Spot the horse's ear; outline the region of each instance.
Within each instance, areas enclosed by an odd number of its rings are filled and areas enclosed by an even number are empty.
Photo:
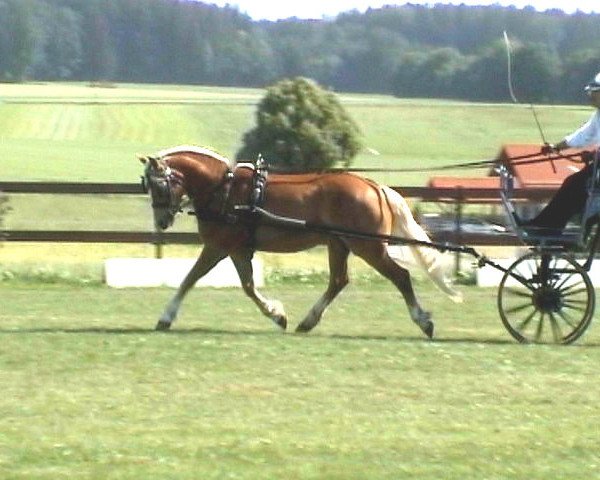
[[[150,163],[151,167],[154,169],[158,169],[159,167],[158,158],[150,156],[142,156],[138,155],[138,158],[142,164],[147,165],[145,164]]]
[[[148,156],[147,159],[149,162],[152,168],[156,170],[159,170],[159,159],[156,157]]]

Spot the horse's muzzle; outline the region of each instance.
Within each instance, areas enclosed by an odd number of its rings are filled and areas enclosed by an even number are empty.
[[[157,219],[155,222],[156,227],[162,231],[166,230],[172,225],[174,221],[174,217],[162,217],[164,218]]]

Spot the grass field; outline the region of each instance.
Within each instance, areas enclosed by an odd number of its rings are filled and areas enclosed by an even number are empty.
[[[594,327],[577,345],[569,347],[540,346],[526,347],[514,343],[502,328],[493,307],[495,291],[465,287],[467,304],[456,307],[425,284],[418,287],[423,303],[436,312],[438,340],[427,342],[410,322],[396,294],[383,282],[360,282],[349,287],[314,332],[306,336],[278,333],[237,290],[197,290],[190,295],[178,323],[168,335],[150,331],[171,290],[111,290],[101,287],[15,285],[0,287],[3,307],[0,313],[0,477],[8,479],[118,479],[161,478],[320,479],[500,479],[597,478],[600,462],[598,433],[600,381],[596,371],[600,358],[600,336]],[[294,326],[325,287],[321,283],[276,285],[265,292],[284,301]]]

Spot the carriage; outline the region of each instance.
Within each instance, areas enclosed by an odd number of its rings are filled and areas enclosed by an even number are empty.
[[[432,338],[434,326],[429,313],[422,309],[414,293],[408,271],[393,261],[389,249],[393,245],[410,246],[435,284],[457,302],[459,295],[452,289],[439,268],[439,253],[449,251],[473,255],[479,268],[488,265],[503,272],[497,295],[497,306],[502,322],[510,334],[519,342],[570,344],[582,336],[591,323],[595,307],[595,290],[588,274],[600,242],[600,229],[597,222],[600,211],[600,164],[598,152],[584,157],[592,166],[587,203],[579,226],[559,232],[522,226],[518,220],[513,200],[514,181],[510,172],[504,165],[496,167],[501,179],[501,199],[514,231],[529,251],[506,268],[481,254],[471,246],[432,241],[414,220],[404,199],[392,189],[344,172],[333,175],[318,173],[298,177],[292,174],[269,177],[267,182],[268,165],[260,161],[249,167],[231,166],[227,160],[208,150],[180,147],[161,152],[157,157],[141,157],[146,166],[143,182],[145,190],[151,193],[156,225],[164,230],[171,225],[185,195],[192,197],[193,213],[203,225],[204,248],[201,255],[160,318],[156,329],[169,329],[186,294],[196,281],[224,257],[229,256],[237,269],[244,291],[271,320],[283,330],[287,327],[287,319],[281,303],[264,298],[254,287],[250,261],[255,250],[274,248],[289,252],[305,249],[320,243],[327,244],[330,261],[330,280],[328,289],[298,326],[297,331],[308,332],[318,324],[326,308],[348,282],[347,257],[352,250],[393,283],[404,297],[412,319],[428,337]]]
[[[595,307],[595,291],[589,273],[600,242],[600,229],[597,224],[600,211],[600,169],[598,152],[589,153],[582,156],[587,163],[591,162],[592,173],[588,186],[588,196],[585,208],[577,225],[570,226],[559,232],[551,229],[522,226],[518,219],[513,201],[514,184],[512,175],[503,164],[497,168],[501,181],[501,199],[511,225],[518,237],[528,247],[529,252],[519,258],[506,269],[486,260],[485,262],[505,271],[498,289],[497,305],[502,322],[510,334],[520,342],[547,342],[569,344],[581,337],[591,323]]]

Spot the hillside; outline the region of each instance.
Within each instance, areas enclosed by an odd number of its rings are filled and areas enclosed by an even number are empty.
[[[174,145],[191,143],[210,146],[228,156],[233,156],[245,131],[253,125],[255,106],[264,91],[253,89],[125,85],[108,88],[90,87],[84,84],[0,85],[4,100],[0,105],[0,153],[3,165],[2,177],[7,180],[134,181],[140,175],[135,155]],[[363,132],[367,149],[356,157],[354,166],[393,168],[418,165],[426,167],[494,157],[503,143],[541,143],[530,109],[522,106],[453,102],[438,100],[401,100],[390,96],[352,94],[339,97]],[[557,139],[589,116],[589,108],[539,106],[537,110],[548,139]],[[409,173],[381,173],[373,176],[385,182],[400,185],[417,185],[425,183],[429,174]]]

